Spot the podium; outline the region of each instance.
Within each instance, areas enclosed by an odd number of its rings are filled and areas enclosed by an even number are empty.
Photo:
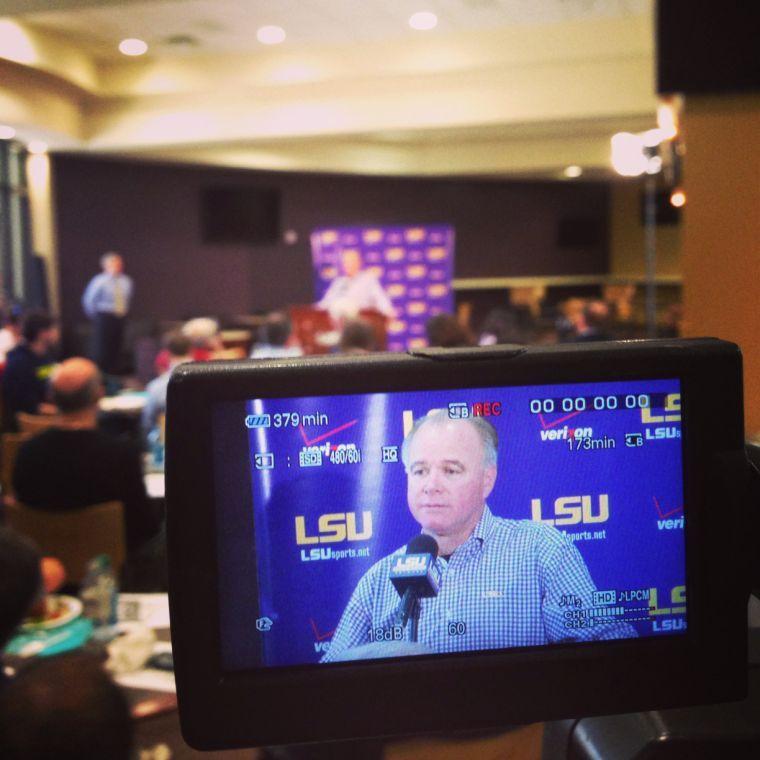
[[[339,344],[341,324],[333,321],[328,311],[309,305],[291,305],[288,310],[291,322],[293,335],[301,346],[305,355],[327,354]],[[387,340],[386,317],[381,313],[373,309],[363,309],[358,312],[356,319],[366,322],[372,327],[375,336],[375,340],[378,350],[385,350],[387,346]]]

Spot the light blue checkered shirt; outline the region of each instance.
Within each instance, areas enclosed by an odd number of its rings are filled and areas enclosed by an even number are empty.
[[[552,527],[527,520],[512,520],[495,517],[486,505],[482,516],[468,540],[457,548],[448,561],[438,556],[436,563],[442,575],[438,596],[420,600],[418,642],[433,652],[443,653],[542,645],[553,643],[636,637],[636,632],[630,625],[620,622],[599,622],[587,628],[569,628],[566,614],[572,609],[592,608],[592,594],[596,589],[581,555],[569,539]],[[392,629],[400,598],[389,579],[389,572],[395,556],[406,551],[403,547],[373,565],[360,580],[345,609],[323,662],[337,661],[350,657],[350,648],[371,643],[371,629]],[[462,635],[450,633],[450,624],[465,624],[451,627]]]

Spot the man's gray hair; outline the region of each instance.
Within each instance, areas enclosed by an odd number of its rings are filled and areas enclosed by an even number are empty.
[[[435,425],[443,425],[450,421],[469,423],[475,430],[482,441],[484,456],[484,467],[496,466],[498,458],[498,434],[492,423],[481,417],[470,417],[459,420],[450,420],[446,409],[437,409],[429,412],[415,421],[410,431],[405,438],[401,447],[401,458],[407,471],[410,465],[409,458],[409,451],[413,438],[421,427],[426,424]]]

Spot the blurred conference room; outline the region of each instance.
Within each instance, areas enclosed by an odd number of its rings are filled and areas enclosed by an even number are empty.
[[[739,343],[744,355],[746,439],[760,444],[760,343],[757,336],[760,193],[760,85],[751,34],[758,17],[753,5],[633,0],[120,0],[3,0],[0,4],[0,356],[2,365],[1,527],[23,537],[21,549],[0,549],[0,574],[13,572],[20,553],[37,551],[45,598],[34,592],[5,640],[8,681],[20,684],[27,663],[48,647],[106,658],[116,704],[132,716],[118,752],[144,757],[197,757],[179,735],[170,654],[164,527],[165,392],[173,368],[186,361],[240,360],[444,347],[574,343],[602,340],[712,336]],[[369,742],[348,747],[232,751],[219,757],[542,757],[542,725],[486,734]],[[97,641],[99,629],[124,625],[120,643]],[[56,680],[55,658],[44,658],[43,677]],[[67,617],[66,626],[45,627],[55,617]]]

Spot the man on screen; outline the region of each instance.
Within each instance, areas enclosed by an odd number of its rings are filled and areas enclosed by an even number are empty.
[[[621,622],[597,622],[589,627],[575,627],[565,613],[592,608],[592,593],[596,590],[582,557],[571,541],[553,527],[527,520],[495,518],[486,502],[494,487],[497,474],[498,435],[494,427],[483,418],[450,419],[445,410],[436,410],[417,420],[402,444],[402,457],[408,477],[407,497],[410,511],[424,533],[433,537],[439,546],[437,564],[442,576],[437,596],[419,600],[418,650],[400,648],[393,654],[430,652],[439,653],[539,645],[552,643],[636,637],[633,627]],[[392,644],[376,643],[378,631],[393,631],[400,599],[389,578],[390,568],[403,548],[377,562],[360,580],[343,613],[323,662],[356,659],[356,648],[366,656],[391,656]]]

